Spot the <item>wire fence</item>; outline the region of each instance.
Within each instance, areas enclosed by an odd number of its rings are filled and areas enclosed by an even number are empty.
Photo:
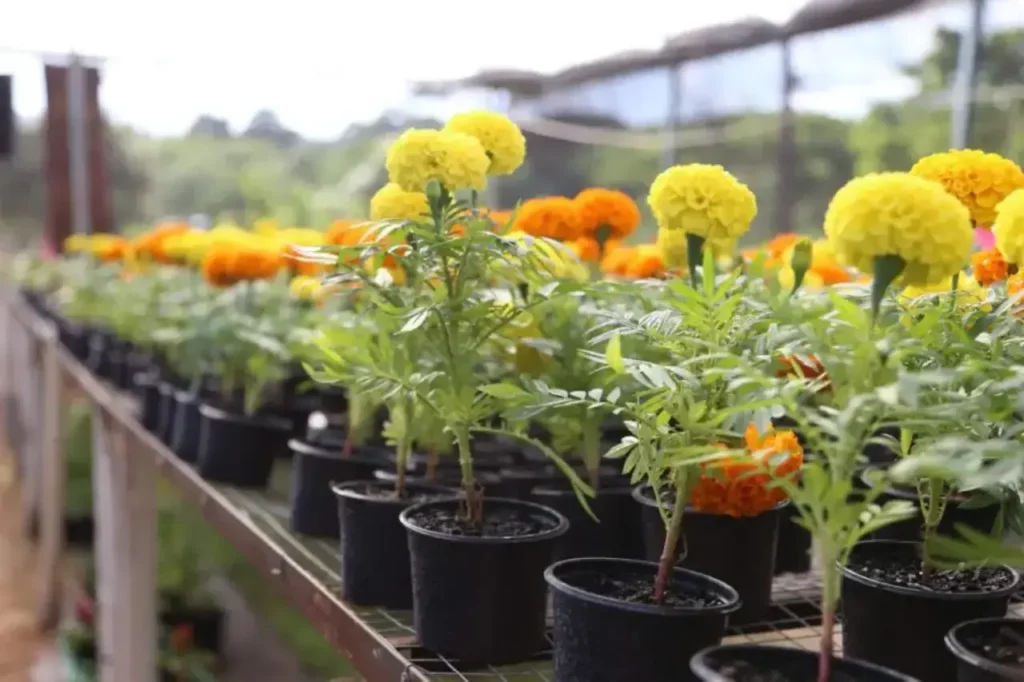
[[[312,66],[302,74],[264,62],[142,64],[120,59],[101,63],[100,99],[108,125],[105,159],[113,224],[121,228],[170,216],[207,215],[212,221],[269,215],[285,223],[315,225],[364,214],[367,197],[386,180],[382,162],[388,144],[397,132],[410,125],[436,125],[455,110],[483,106],[509,111],[528,135],[528,161],[517,174],[493,183],[489,201],[506,209],[525,197],[555,194],[571,195],[590,185],[617,187],[642,200],[655,174],[672,162],[722,163],[756,191],[760,213],[748,239],[761,240],[778,231],[817,232],[832,193],[853,175],[869,171],[907,169],[918,156],[950,148],[958,107],[974,114],[969,144],[1021,160],[1024,147],[1024,0],[986,0],[971,89],[959,90],[973,33],[975,0],[901,1],[889,4],[909,8],[872,19],[791,34],[761,22],[742,24],[742,31],[779,35],[705,58],[691,53],[671,64],[654,58],[648,66],[588,77],[583,66],[549,78],[535,92],[506,87],[444,89],[440,95],[414,94],[406,83],[374,83],[372,54],[355,81],[331,66]],[[40,121],[46,102],[40,55],[0,52],[0,72],[15,73],[14,101],[29,112],[19,125],[15,158],[0,162],[0,223],[5,239],[23,243],[39,235],[47,216],[46,167]],[[375,119],[362,101],[395,102]],[[813,4],[872,4],[863,0],[816,0]],[[649,239],[654,230],[648,219],[637,239]],[[369,122],[342,128],[357,112]]]

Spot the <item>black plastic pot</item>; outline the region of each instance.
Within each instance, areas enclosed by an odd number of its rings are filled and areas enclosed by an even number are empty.
[[[632,559],[641,559],[644,555],[640,508],[632,498],[632,488],[619,482],[613,482],[597,489],[595,498],[588,499],[589,506],[598,521],[589,516],[580,503],[568,482],[562,481],[533,489],[533,500],[559,512],[569,520],[569,530],[556,541],[554,561],[579,557],[608,557]]]
[[[79,361],[83,361],[88,358],[89,350],[89,339],[90,331],[85,327],[75,323],[64,321],[59,326],[58,331],[60,340],[63,346]]]
[[[969,504],[969,497],[951,494],[937,531],[942,536],[956,537],[956,525],[965,525],[986,535],[992,531],[1001,505],[996,503],[980,507],[973,507]],[[870,535],[868,539],[881,540],[920,541],[923,537],[923,520],[918,512],[915,516],[886,526]],[[891,500],[905,500],[913,503],[916,509],[918,505],[918,491],[898,488],[890,488],[881,494],[877,501],[879,505]],[[869,471],[864,471],[859,478],[865,486],[870,486]]]
[[[169,628],[187,626],[191,627],[193,644],[198,650],[214,653],[220,653],[222,649],[224,616],[224,611],[216,606],[204,607],[182,607],[176,606],[162,610],[160,617],[161,624]]]
[[[171,441],[170,446],[173,452],[182,460],[194,464],[198,459],[201,426],[198,398],[190,392],[182,390],[176,390],[173,395],[176,406],[174,413],[174,419],[171,431]]]
[[[94,538],[94,517],[91,515],[82,515],[80,516],[66,516],[64,519],[64,535],[66,544],[72,548],[86,550],[93,548]]]
[[[437,471],[433,480],[407,475],[407,481],[435,484],[456,489],[461,487],[461,470],[444,468]],[[484,490],[487,497],[504,497],[500,494],[501,480],[496,472],[478,471],[474,475],[477,482]],[[397,474],[394,469],[376,469],[373,474],[372,478],[379,481],[394,483],[397,479]],[[492,491],[498,491],[493,494]]]
[[[606,558],[578,558],[555,563],[544,572],[552,597],[554,653],[554,682],[623,682],[629,680],[648,682],[680,682],[693,679],[684,669],[684,662],[697,651],[720,642],[725,631],[728,614],[739,608],[739,597],[735,590],[720,581],[688,570],[674,569],[672,585],[719,597],[720,605],[707,608],[661,606],[623,601],[588,589],[595,579],[646,580],[653,582],[659,566],[651,562]]]
[[[157,380],[154,376],[147,374],[137,374],[134,379],[137,394],[139,398],[141,407],[140,420],[143,426],[152,433],[157,434],[160,424],[162,405],[162,398]]]
[[[686,555],[684,565],[688,569],[714,577],[725,582],[737,590],[743,603],[740,609],[730,619],[733,625],[754,622],[763,617],[771,604],[771,594],[779,522],[788,506],[787,502],[757,516],[749,517],[735,517],[701,512],[687,508],[683,517],[683,536],[685,540]],[[633,496],[642,506],[643,533],[647,560],[657,561],[662,552],[665,536],[664,523],[648,487],[640,486],[634,490]],[[685,545],[681,540],[679,550]]]
[[[294,462],[290,508],[291,529],[297,532],[312,536],[338,538],[339,532],[339,520],[337,502],[331,488],[333,483],[372,479],[373,472],[386,461],[384,453],[374,448],[356,448],[348,457],[335,450],[328,450],[293,438],[288,443]]]
[[[568,530],[569,523],[561,514],[540,505],[516,500],[493,498],[483,500],[485,516],[501,510],[523,512],[547,528],[533,535],[507,537],[458,535],[429,530],[416,524],[423,514],[440,511],[456,514],[461,503],[458,498],[423,503],[406,509],[398,517],[408,533],[413,593],[414,626],[419,640],[427,649],[469,664],[509,663],[527,659],[545,648],[545,586],[543,574],[550,562],[556,540]]]
[[[349,481],[330,486],[338,501],[336,518],[340,518],[342,591],[346,601],[362,606],[377,606],[396,609],[412,609],[412,595],[409,544],[405,528],[399,521],[399,515],[406,508],[432,498],[449,497],[455,493],[452,489],[418,482],[406,482],[407,497],[401,499],[390,495],[394,488],[388,483],[376,481]]]
[[[779,526],[774,573],[778,575],[786,573],[805,573],[811,570],[812,562],[812,539],[808,530],[793,521],[800,516],[795,506],[790,505],[782,514],[779,520]]]
[[[885,541],[867,541],[857,545],[852,552],[849,566],[843,568],[842,603],[844,652],[852,657],[894,669],[929,682],[955,682],[957,665],[954,656],[942,646],[948,631],[962,621],[1005,616],[1009,598],[1019,587],[1020,577],[1009,568],[1001,568],[1010,579],[1004,588],[992,591],[948,592],[889,584],[854,572],[858,559],[893,560],[912,562],[919,559],[920,544],[911,542]]]
[[[273,464],[277,454],[282,448],[287,448],[292,425],[286,421],[266,416],[257,415],[250,417],[233,414],[206,404],[201,404],[199,408],[200,418],[200,437],[197,463],[200,475],[207,480],[235,485],[240,487],[265,488],[269,480]]]
[[[500,496],[518,499],[531,500],[533,492],[536,488],[562,484],[566,479],[564,475],[554,464],[526,464],[499,469],[500,483],[498,489],[495,493]],[[600,476],[602,481],[609,481],[621,478],[621,471],[611,467],[601,467]],[[579,473],[585,478],[585,474],[581,469]]]
[[[155,434],[161,441],[168,445],[172,442],[175,419],[175,415],[178,404],[175,398],[176,387],[172,384],[166,381],[162,381],[158,384],[159,400],[159,414],[157,426]]]
[[[109,379],[111,375],[111,369],[109,351],[109,347],[113,342],[111,335],[107,332],[99,330],[94,330],[89,337],[89,352],[86,364],[90,371],[98,377],[105,379]]]
[[[997,644],[1001,631],[1008,630],[1014,634],[1013,641],[1005,643],[1014,645],[1018,656],[1023,652],[1019,642],[1024,641],[1024,620],[995,618],[973,620],[962,623],[950,630],[945,639],[946,648],[957,658],[957,682],[1019,682],[1024,680],[1024,666],[1019,662],[1014,665],[994,660],[983,653],[985,646]]]
[[[715,646],[697,653],[690,661],[690,668],[700,682],[746,682],[748,678],[740,676],[736,669],[765,675],[753,679],[766,680],[780,679],[789,682],[809,682],[816,679],[819,660],[818,653],[798,649],[748,644]],[[872,664],[849,658],[834,658],[831,663],[832,679],[853,682],[920,682],[913,678]],[[769,677],[773,672],[779,677]]]

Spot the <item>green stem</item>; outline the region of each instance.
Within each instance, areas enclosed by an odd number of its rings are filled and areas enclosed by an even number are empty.
[[[934,569],[933,552],[933,547],[938,527],[944,513],[944,493],[942,479],[930,478],[926,482],[926,493],[919,498],[924,519],[922,565],[922,573],[925,578],[929,577]]]
[[[410,396],[402,397],[399,408],[403,412],[400,418],[404,429],[396,445],[396,495],[400,500],[406,496],[406,476],[408,461],[412,450],[413,438],[413,428],[412,430],[414,404]]]
[[[459,460],[462,478],[462,486],[465,497],[465,503],[464,518],[471,527],[479,527],[483,522],[482,498],[481,491],[475,478],[472,458],[470,434],[468,426],[463,424],[456,427],[456,435]]]

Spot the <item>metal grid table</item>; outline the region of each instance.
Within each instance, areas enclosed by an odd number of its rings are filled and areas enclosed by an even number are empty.
[[[54,347],[61,368],[107,417],[108,427],[126,440],[128,458],[143,458],[151,462],[160,474],[171,481],[185,499],[199,508],[205,518],[259,569],[368,680],[495,682],[551,681],[552,677],[551,650],[539,651],[530,661],[508,666],[468,669],[454,661],[418,646],[410,612],[351,606],[340,598],[340,543],[297,535],[290,530],[287,497],[290,463],[277,462],[273,482],[266,492],[210,484],[138,423],[133,402],[103,383],[63,349]],[[777,577],[773,587],[773,604],[767,616],[759,622],[728,630],[725,643],[749,642],[816,650],[821,623],[819,574],[813,573]],[[1024,616],[1024,602],[1015,600],[1010,613]],[[38,325],[39,317],[23,308],[16,317],[33,316],[33,325]],[[837,647],[841,652],[841,624],[837,626]],[[42,342],[55,345],[55,335],[46,335]]]

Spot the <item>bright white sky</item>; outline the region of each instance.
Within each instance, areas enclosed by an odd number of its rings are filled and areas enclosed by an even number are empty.
[[[18,50],[107,56],[101,88],[101,101],[113,120],[156,134],[182,134],[201,112],[223,117],[236,129],[245,126],[259,108],[273,109],[284,124],[311,138],[335,138],[353,121],[373,119],[385,109],[402,105],[410,82],[461,77],[491,66],[550,71],[626,49],[658,48],[667,37],[695,28],[754,15],[783,23],[807,0],[630,0],[628,11],[604,11],[590,0],[518,0],[512,4],[482,3],[478,0],[392,0],[380,4],[362,0],[296,0],[263,4],[239,0],[179,0],[169,3],[123,0],[39,0],[16,3],[18,10],[5,12],[0,25],[0,73],[14,74],[16,108],[21,116],[35,118],[43,112],[45,100],[41,59]]]

